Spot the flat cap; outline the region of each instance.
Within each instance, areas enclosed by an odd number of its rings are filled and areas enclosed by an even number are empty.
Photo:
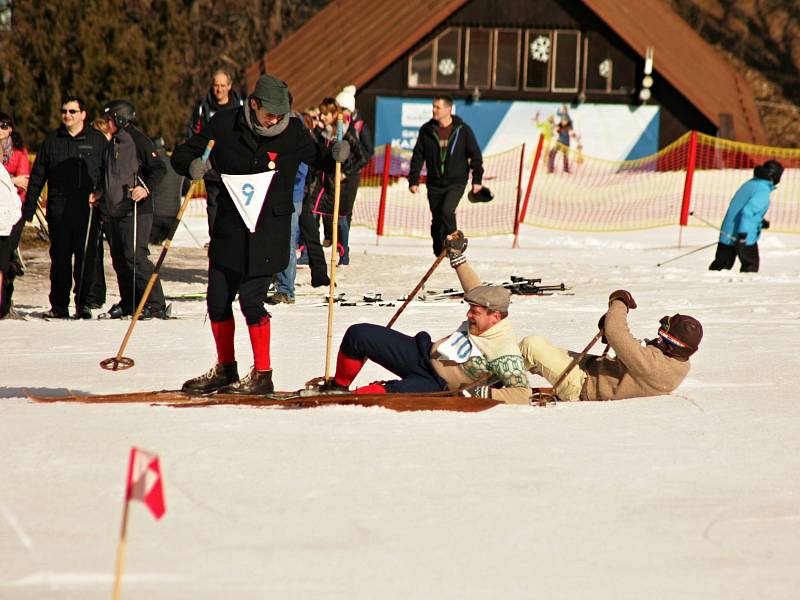
[[[270,75],[261,75],[256,84],[251,96],[260,100],[263,108],[270,113],[277,115],[281,115],[289,113],[291,109],[289,98],[289,89],[286,83]]]
[[[464,297],[465,301],[472,305],[482,306],[492,311],[508,312],[510,300],[510,291],[500,286],[484,285],[486,286],[478,286],[469,290]]]

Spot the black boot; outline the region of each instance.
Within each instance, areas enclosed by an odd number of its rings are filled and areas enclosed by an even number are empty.
[[[226,393],[244,395],[266,395],[271,394],[274,390],[274,386],[272,380],[272,370],[264,371],[257,371],[253,366],[247,376],[232,384],[219,390],[220,393]]]
[[[186,381],[181,388],[183,392],[192,394],[203,394],[217,391],[224,387],[235,383],[239,381],[237,366],[236,362],[228,364],[217,364],[204,374]]]

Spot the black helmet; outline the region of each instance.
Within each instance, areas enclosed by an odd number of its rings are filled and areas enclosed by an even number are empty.
[[[109,102],[104,109],[104,115],[108,118],[113,119],[116,125],[119,129],[123,129],[135,121],[136,117],[135,107],[130,101],[123,99],[117,99]]]
[[[754,168],[754,177],[771,181],[775,185],[779,184],[784,168],[777,160],[767,160],[764,164]]]

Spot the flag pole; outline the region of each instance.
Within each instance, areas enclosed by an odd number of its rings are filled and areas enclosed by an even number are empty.
[[[121,596],[121,588],[122,576],[124,569],[128,515],[129,500],[126,498],[123,512],[120,536],[117,552],[115,575],[113,591],[112,596],[113,600],[120,600]]]
[[[132,447],[130,453],[128,472],[126,480],[125,500],[122,517],[120,536],[118,544],[112,600],[120,600],[121,596],[121,591],[122,575],[124,570],[124,566],[127,536],[128,515],[131,493],[130,484],[135,458],[136,448]]]

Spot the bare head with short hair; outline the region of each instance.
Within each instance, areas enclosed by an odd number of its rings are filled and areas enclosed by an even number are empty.
[[[217,69],[212,76],[212,84],[211,86],[212,92],[217,102],[222,105],[229,103],[229,96],[232,85],[232,78],[229,72],[224,69]]]

